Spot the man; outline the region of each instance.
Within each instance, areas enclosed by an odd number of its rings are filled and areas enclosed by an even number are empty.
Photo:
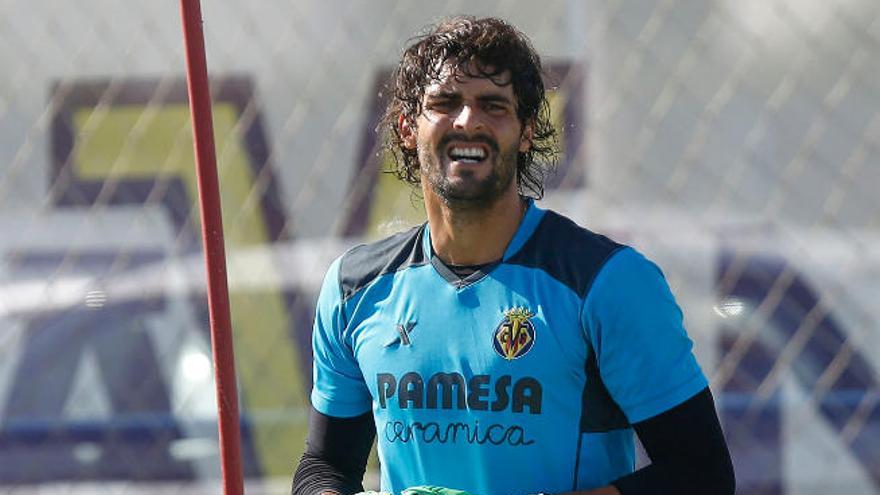
[[[541,197],[546,158],[554,156],[555,140],[541,79],[540,60],[524,35],[502,20],[459,17],[442,23],[408,47],[396,72],[396,86],[385,119],[400,178],[420,186],[429,222],[376,243],[353,248],[330,266],[319,299],[314,331],[314,387],[307,449],[294,476],[293,494],[352,493],[359,491],[372,439],[378,437],[382,490],[396,494],[413,485],[436,485],[463,490],[473,495],[499,495],[576,492],[589,494],[682,493],[733,493],[733,470],[706,380],[692,354],[679,309],[659,269],[636,251],[579,227],[561,215],[538,208],[526,194]],[[634,472],[634,429],[653,463]]]

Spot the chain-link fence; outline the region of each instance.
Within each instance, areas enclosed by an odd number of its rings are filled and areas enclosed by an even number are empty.
[[[410,190],[383,174],[375,128],[383,100],[383,80],[411,35],[444,14],[500,15],[524,30],[545,58],[555,121],[562,133],[563,159],[544,202],[592,229],[633,244],[660,263],[683,307],[699,360],[711,380],[733,455],[741,493],[880,493],[880,283],[880,165],[880,8],[874,0],[610,0],[374,2],[203,1],[225,224],[242,418],[244,466],[250,492],[281,493],[303,447],[310,373],[310,327],[317,288],[328,262],[353,243],[377,237],[424,218]],[[174,2],[0,0],[0,493],[93,493],[216,492],[219,472],[215,409],[178,5]]]

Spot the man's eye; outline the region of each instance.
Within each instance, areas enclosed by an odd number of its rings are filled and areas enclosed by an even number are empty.
[[[492,112],[493,113],[501,113],[506,112],[508,107],[505,105],[501,103],[488,103],[486,107],[488,111]]]
[[[437,101],[429,102],[428,107],[429,109],[437,111],[445,111],[450,110],[453,106],[452,102],[447,100],[441,100]]]

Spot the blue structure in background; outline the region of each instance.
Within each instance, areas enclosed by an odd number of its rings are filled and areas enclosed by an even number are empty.
[[[878,403],[880,387],[874,371],[860,350],[851,347],[842,328],[801,274],[786,260],[758,255],[745,256],[731,252],[722,252],[717,279],[719,300],[732,299],[743,301],[745,306],[757,308],[770,298],[779,302],[768,309],[763,321],[749,317],[738,319],[748,325],[760,325],[754,339],[746,343],[738,341],[751,332],[751,328],[725,328],[721,338],[722,355],[745,350],[731,378],[725,385],[719,404],[737,473],[739,492],[754,494],[784,494],[782,463],[783,450],[781,398],[779,390],[772,390],[767,398],[759,396],[758,389],[769,376],[784,348],[795,339],[802,339],[802,345],[792,363],[792,370],[799,384],[807,391],[825,390],[817,398],[818,409],[823,419],[840,435],[851,421],[861,421],[847,446],[879,490],[880,484],[880,410]],[[823,376],[832,365],[836,367],[825,384]]]

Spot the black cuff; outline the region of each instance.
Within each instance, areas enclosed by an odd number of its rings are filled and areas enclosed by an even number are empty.
[[[735,490],[735,481],[732,464],[710,391],[706,388],[690,399],[663,413],[633,425],[652,464],[612,482],[622,495],[674,494],[678,495],[711,493],[720,495],[733,494]]]

